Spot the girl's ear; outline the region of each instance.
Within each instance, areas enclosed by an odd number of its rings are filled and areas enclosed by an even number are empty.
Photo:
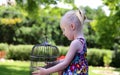
[[[74,23],[73,23],[70,25],[73,31],[74,29],[75,31],[76,27]]]

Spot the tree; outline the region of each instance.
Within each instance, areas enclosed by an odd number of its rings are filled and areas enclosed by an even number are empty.
[[[27,11],[29,14],[29,16],[36,17],[39,15],[39,9],[41,6],[42,5],[47,6],[45,5],[52,4],[56,4],[58,0],[16,0],[18,6],[22,8],[23,10],[27,10]]]
[[[28,16],[31,20],[36,22],[36,24],[34,24],[34,28],[40,28],[32,31],[37,32],[39,32],[40,33],[42,37],[46,35],[44,35],[46,32],[48,38],[49,36],[49,39],[54,39],[54,42],[60,45],[62,44],[67,45],[68,45],[68,41],[66,41],[66,38],[65,38],[61,36],[59,36],[63,33],[60,31],[59,22],[61,17],[67,9],[63,9],[56,7],[53,8],[49,6],[52,4],[55,4],[53,5],[57,4],[58,1],[61,2],[61,1],[67,3],[68,3],[74,6],[75,9],[74,0],[26,0],[27,1],[21,0],[16,0],[18,5],[18,7],[19,5],[21,9],[22,7],[22,10],[26,11],[27,9],[28,15]],[[24,31],[20,31],[23,32],[25,31],[23,27],[19,30],[23,30]],[[39,40],[37,39],[39,42],[40,44],[41,40],[40,42],[41,38],[40,40],[41,37],[39,37]],[[24,36],[24,35],[22,36],[18,35],[18,39],[20,37],[20,38]],[[63,42],[60,41],[63,40],[65,39],[65,41]],[[26,28],[29,30],[30,30],[30,28]],[[42,7],[43,5],[44,7],[44,8]],[[29,33],[28,31],[27,33]]]
[[[84,29],[85,33],[85,36],[87,40],[87,46],[91,48],[94,47],[101,48],[101,47],[97,41],[99,36],[98,34],[96,37],[96,32],[97,32],[94,28],[93,24],[91,24],[91,22],[94,23],[93,22],[96,18],[102,16],[100,17],[105,16],[105,13],[102,9],[102,7],[96,8],[98,9],[93,9],[87,6],[88,7],[83,7],[84,10],[88,20],[90,21],[87,23],[85,23],[84,27],[85,31]]]
[[[118,1],[120,0],[103,0],[106,5],[108,6],[111,11],[110,16],[107,16],[102,14],[98,16],[94,19],[95,20],[91,22],[91,24],[93,27],[93,29],[97,32],[95,32],[97,40],[97,42],[100,46],[101,45],[102,48],[111,48],[109,49],[113,48],[114,44],[117,43],[119,44],[120,42],[119,43],[120,37],[120,30],[119,32],[120,28],[120,16],[119,18],[120,14],[120,10],[119,3]]]

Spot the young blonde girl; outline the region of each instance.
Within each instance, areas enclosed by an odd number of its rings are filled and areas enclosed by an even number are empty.
[[[62,71],[61,75],[88,75],[88,65],[86,57],[87,48],[86,47],[86,43],[83,32],[83,26],[85,18],[84,14],[79,10],[70,10],[72,11],[68,11],[62,18],[60,22],[60,26],[63,32],[63,35],[69,39],[67,40],[71,40],[71,43],[68,51],[65,57],[65,59],[56,65],[52,67],[46,69],[44,68],[39,68],[39,70],[35,72],[33,72],[33,75],[45,75],[56,72]]]

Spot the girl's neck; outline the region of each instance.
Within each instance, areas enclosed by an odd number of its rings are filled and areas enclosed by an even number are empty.
[[[84,38],[84,34],[83,33],[79,33],[75,35],[74,38],[75,39],[80,38]]]

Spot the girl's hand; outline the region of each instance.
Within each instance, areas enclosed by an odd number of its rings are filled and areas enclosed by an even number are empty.
[[[46,75],[46,73],[45,68],[38,68],[38,70],[33,72],[32,71],[32,75]]]

